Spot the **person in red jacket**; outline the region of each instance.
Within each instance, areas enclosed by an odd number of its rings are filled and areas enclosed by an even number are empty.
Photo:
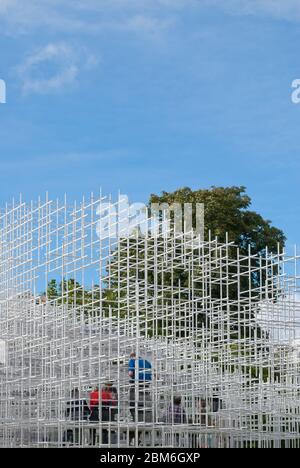
[[[111,388],[112,388],[112,384],[110,383],[106,383],[101,392],[101,396],[102,406],[103,407],[111,406],[116,404],[116,402],[114,399],[113,394]]]
[[[116,394],[113,390],[113,383],[108,381],[104,386],[101,391],[101,398],[100,395],[99,389],[97,386],[90,394],[90,406],[91,414],[90,421],[99,421],[99,407],[101,404],[101,422],[108,422],[112,420],[112,415],[116,415],[116,408],[113,412],[113,410],[117,405],[117,399]],[[108,444],[108,430],[103,428],[102,435],[102,444]],[[92,432],[92,437],[93,445],[95,445],[96,437],[96,431],[95,428]]]
[[[99,388],[97,385],[94,389],[90,394],[90,421],[93,422],[98,422],[99,420]],[[90,432],[91,444],[94,446],[96,442],[96,429],[91,429]]]
[[[94,390],[90,393],[90,402],[91,418],[89,419],[93,420],[92,416],[93,410],[97,409],[98,411],[99,405],[99,388],[96,386]]]
[[[113,385],[113,383],[109,381],[106,382],[101,392],[102,414],[102,421],[109,421],[113,420],[112,415],[116,413],[112,410],[115,409],[117,405],[117,394],[114,390]]]

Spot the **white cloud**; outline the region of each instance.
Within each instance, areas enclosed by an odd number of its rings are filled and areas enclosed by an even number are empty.
[[[235,15],[256,15],[293,20],[300,20],[300,0],[84,0],[5,0],[0,0],[0,34],[28,34],[36,32],[41,36],[47,31],[57,34],[71,34],[97,35],[101,32],[116,31],[127,33],[133,33],[146,38],[155,39],[163,37],[161,34],[176,24],[180,17],[180,13],[185,9],[213,8]],[[76,82],[83,68],[92,68],[97,64],[97,60],[93,55],[83,51],[79,52],[63,44],[51,44],[27,57],[18,69],[24,93],[45,93],[58,90]],[[38,71],[45,68],[46,63],[56,65],[56,71],[42,74]]]
[[[66,86],[74,83],[78,77],[80,72],[85,69],[90,69],[94,67],[98,64],[97,58],[83,49],[76,49],[64,43],[51,43],[44,47],[27,56],[21,65],[17,69],[18,76],[22,83],[22,89],[25,94],[34,93],[44,94],[62,89]]]
[[[78,31],[94,34],[110,26],[116,28],[118,24],[122,30],[126,25],[142,32],[155,28],[165,28],[169,20],[172,25],[176,12],[185,9],[192,8],[199,9],[203,7],[210,8],[219,8],[232,14],[253,15],[264,15],[291,20],[300,19],[300,0],[294,0],[84,0],[27,0],[0,0],[0,23],[2,32],[16,33],[37,31],[45,28],[62,31]]]
[[[165,15],[168,17],[177,6],[184,5],[195,0],[175,0],[171,2],[167,0],[87,0],[83,2],[78,0],[26,0],[0,0],[0,23],[2,31],[10,34],[14,34],[31,32],[45,28],[52,30],[64,32],[80,32],[88,34],[94,34],[107,28],[129,30],[132,25],[132,31],[149,32],[149,28],[164,29],[166,24]]]

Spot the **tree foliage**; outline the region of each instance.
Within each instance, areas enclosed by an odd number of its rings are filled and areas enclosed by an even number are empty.
[[[209,285],[208,295],[213,300],[218,300],[222,297],[221,311],[226,306],[224,302],[229,301],[232,314],[233,324],[236,311],[236,323],[238,315],[241,321],[249,314],[255,320],[255,314],[254,310],[244,312],[234,302],[243,295],[251,300],[253,304],[259,301],[259,294],[266,284],[269,275],[276,273],[277,265],[267,265],[265,269],[259,268],[266,257],[267,251],[275,253],[282,252],[286,239],[283,231],[272,225],[271,221],[262,217],[259,213],[250,209],[251,205],[251,199],[247,194],[244,186],[234,187],[212,187],[208,189],[201,189],[194,191],[189,188],[184,188],[171,192],[164,192],[160,195],[151,194],[150,203],[162,204],[166,203],[171,206],[175,203],[181,204],[190,203],[193,207],[193,221],[195,226],[195,207],[198,202],[204,204],[205,219],[204,228],[205,240],[217,238],[219,243],[234,242],[234,247],[228,247],[228,256],[235,260],[238,254],[241,259],[244,255],[249,263],[248,255],[251,251],[250,265],[245,262],[244,268],[251,267],[251,275],[240,276],[238,281],[232,283],[229,287],[218,283],[218,272],[212,273],[212,280]],[[242,336],[254,333],[260,337],[262,331],[253,319],[253,329],[239,329],[235,324],[231,333]],[[183,286],[188,287],[188,275],[181,270],[174,273],[174,279],[178,278]],[[198,318],[198,323],[207,322],[205,312],[199,309]],[[232,264],[228,269],[228,274],[237,275],[237,265]],[[272,297],[276,299],[282,292],[275,288],[272,292]],[[196,282],[195,287],[201,292],[202,284]],[[164,280],[167,285],[171,279],[166,277]]]
[[[217,237],[219,242],[225,242],[227,238],[238,247],[240,256],[247,256],[251,247],[251,261],[252,274],[243,276],[229,286],[218,281],[218,272],[212,273],[212,280],[205,292],[213,301],[220,302],[221,309],[230,303],[233,319],[235,311],[243,321],[243,313],[235,302],[243,293],[254,303],[259,300],[257,291],[264,287],[268,278],[270,268],[276,273],[272,265],[264,269],[259,269],[259,264],[266,256],[266,249],[275,252],[283,250],[285,240],[284,233],[261,215],[251,209],[251,200],[243,186],[239,187],[215,187],[193,191],[189,188],[184,188],[171,192],[163,192],[159,195],[152,194],[149,201],[149,207],[154,203],[163,204],[190,203],[194,206],[198,203],[203,203],[205,211],[205,225],[204,230],[206,239]],[[149,304],[156,293],[155,285],[165,285],[155,302],[161,307],[170,306],[172,299],[184,301],[188,300],[190,292],[189,275],[181,265],[171,271],[158,271],[144,260],[146,256],[154,255],[155,242],[149,238],[146,245],[134,236],[125,239],[121,239],[107,266],[110,276],[109,282],[100,292],[99,285],[91,291],[84,290],[80,284],[73,279],[64,280],[58,285],[54,279],[49,284],[47,294],[50,299],[57,299],[59,303],[74,306],[84,306],[85,312],[90,312],[99,309],[105,314],[114,313],[119,316],[136,312],[136,283],[140,284],[141,294],[146,295]],[[196,303],[195,324],[197,327],[203,323],[209,327],[206,311],[201,302],[201,293],[204,289],[200,270],[194,272],[194,276],[200,278],[194,282],[194,290],[199,292],[200,300]],[[254,333],[259,336],[262,330],[255,324],[253,330],[240,330],[235,324],[231,333],[242,336]],[[237,265],[232,264],[227,272],[233,276],[237,273]],[[234,259],[237,254],[237,249],[228,247],[229,256]],[[182,291],[176,295],[171,290],[170,285]],[[156,331],[163,329],[162,324],[156,321]],[[157,250],[156,255],[163,253],[163,245],[160,246],[161,252]],[[273,290],[273,299],[280,291]],[[183,330],[185,325],[183,317],[181,325]],[[254,310],[249,313],[254,318]],[[130,270],[125,266],[130,263]],[[180,241],[177,248],[180,249]]]
[[[201,189],[194,191],[189,188],[185,188],[179,189],[173,192],[167,192],[163,191],[161,195],[152,194],[150,198],[150,203],[167,203],[171,205],[174,203],[191,203],[195,206],[198,203],[203,203],[205,211],[205,237],[207,240],[210,230],[212,238],[217,237],[220,242],[225,242],[227,232],[229,240],[239,247],[242,254],[247,254],[249,244],[253,254],[258,254],[265,255],[266,245],[270,251],[277,252],[278,244],[281,250],[286,240],[283,231],[271,225],[271,220],[264,219],[261,215],[254,211],[250,210],[251,202],[251,198],[246,194],[246,190],[244,186],[234,187],[213,187],[209,189]]]

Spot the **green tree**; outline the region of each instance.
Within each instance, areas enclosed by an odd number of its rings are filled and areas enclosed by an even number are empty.
[[[227,240],[239,248],[229,246],[227,250],[230,258],[235,259],[238,253],[240,257],[248,256],[250,246],[251,252],[250,266],[252,270],[250,279],[248,275],[240,276],[238,281],[234,282],[229,286],[218,284],[218,272],[212,273],[212,280],[209,286],[208,295],[213,299],[227,298],[231,302],[231,310],[240,316],[240,320],[244,320],[243,314],[233,302],[239,297],[251,298],[252,302],[259,301],[259,293],[266,283],[269,273],[276,273],[276,265],[269,264],[264,268],[259,268],[264,261],[267,251],[275,253],[282,252],[286,239],[283,231],[273,226],[270,220],[264,218],[258,213],[250,209],[251,199],[246,193],[245,186],[234,187],[212,187],[208,189],[201,189],[194,191],[189,188],[184,188],[171,192],[163,192],[159,195],[151,194],[149,206],[153,203],[160,204],[166,203],[171,207],[175,202],[180,204],[189,203],[193,205],[193,221],[195,227],[196,221],[196,212],[195,207],[198,202],[204,204],[205,220],[204,227],[205,239],[212,238],[217,238],[219,242],[223,243]],[[172,281],[180,281],[181,285],[188,287],[187,280],[188,276],[183,270],[174,271]],[[251,334],[251,330],[247,329],[239,330],[233,325],[233,334],[242,336]],[[237,264],[233,264],[228,267],[228,272],[233,278],[237,273]],[[199,310],[198,323],[207,321],[205,315]],[[261,330],[253,320],[256,335],[260,336]],[[276,300],[281,291],[273,289],[272,296]],[[243,266],[247,269],[249,265],[248,257]],[[170,277],[163,280],[166,285],[170,283]],[[201,283],[195,285],[200,292]],[[250,315],[254,318],[253,310]]]
[[[56,280],[54,279],[53,279],[48,282],[47,291],[47,298],[50,300],[54,300],[58,298],[59,294],[59,287]],[[43,295],[46,295],[46,293],[43,293]]]
[[[85,315],[89,315],[93,313],[98,316],[101,308],[103,316],[108,316],[110,312],[110,309],[117,310],[117,295],[115,290],[111,290],[107,288],[103,288],[101,292],[98,284],[94,285],[93,288],[85,288],[77,281],[73,278],[69,278],[68,280],[64,279],[58,283],[56,279],[52,279],[48,282],[47,293],[42,293],[51,301],[55,301],[56,304],[61,305],[63,304],[69,306],[70,309],[75,310],[79,313],[83,310]]]
[[[283,232],[258,213],[250,209],[251,199],[246,193],[245,187],[215,187],[193,191],[189,188],[180,189],[173,192],[163,192],[159,195],[152,194],[149,201],[149,209],[152,203],[167,204],[203,203],[205,210],[205,237],[217,237],[219,242],[224,243],[227,238],[239,248],[239,254],[246,257],[245,270],[249,267],[248,250],[250,245],[252,255],[250,260],[252,269],[252,275],[237,276],[237,262],[227,266],[229,274],[237,279],[228,286],[219,281],[219,275],[225,272],[211,271],[211,280],[204,294],[216,303],[220,302],[220,310],[230,303],[233,324],[230,338],[248,336],[254,333],[259,337],[262,332],[254,319],[252,329],[235,326],[234,313],[243,322],[243,313],[235,302],[238,297],[245,297],[245,302],[250,299],[252,303],[259,302],[259,293],[266,283],[270,272],[276,273],[276,266],[269,264],[263,269],[258,267],[266,256],[266,246],[273,252],[281,251],[284,247],[285,237]],[[107,265],[108,279],[104,284],[104,288],[95,287],[92,291],[84,291],[81,285],[72,278],[57,285],[55,280],[50,281],[48,289],[48,297],[73,306],[85,305],[85,312],[90,313],[98,308],[105,316],[112,312],[116,316],[123,317],[128,314],[144,313],[142,304],[150,304],[153,299],[160,308],[170,305],[172,300],[186,301],[190,297],[189,273],[180,265],[176,268],[157,271],[154,264],[146,261],[149,257],[162,254],[164,248],[162,242],[160,247],[150,238],[142,240],[133,236],[120,240]],[[204,290],[200,268],[195,273],[194,287],[200,299],[196,304],[195,325],[199,326],[203,323],[210,328],[205,309],[201,303],[201,295]],[[156,319],[155,330],[148,328],[147,334],[162,333],[166,323]],[[228,256],[234,260],[237,254],[237,249],[229,246],[227,250]],[[276,298],[282,292],[274,287],[272,298]],[[157,299],[155,284],[163,285]],[[255,319],[255,307],[246,313]],[[138,293],[142,296],[140,301],[136,301]],[[180,328],[184,331],[184,317]],[[138,313],[136,309],[136,302],[140,304]],[[178,240],[178,249],[180,254],[181,244]],[[141,287],[136,291],[137,281]],[[178,286],[178,293],[173,294]],[[173,292],[169,286],[174,286]]]
[[[171,205],[174,203],[192,203],[194,207],[198,203],[203,203],[205,211],[205,236],[207,240],[210,231],[213,238],[217,236],[220,242],[225,242],[227,232],[230,241],[234,242],[240,249],[241,254],[247,254],[249,244],[253,254],[258,254],[265,255],[266,245],[270,251],[277,252],[278,242],[282,250],[286,240],[283,231],[273,226],[269,220],[265,219],[258,213],[249,209],[251,205],[251,198],[246,194],[246,190],[244,186],[234,187],[213,187],[209,189],[201,189],[194,191],[189,188],[185,188],[179,189],[173,192],[167,192],[163,191],[161,195],[152,194],[150,198],[150,203],[167,203]]]
[[[213,187],[194,191],[189,188],[180,189],[170,193],[165,191],[160,195],[151,195],[149,202],[149,209],[152,203],[168,205],[190,203],[195,207],[197,203],[203,203],[205,211],[205,238],[208,239],[210,234],[212,239],[217,237],[219,242],[224,243],[227,239],[239,248],[239,257],[247,257],[244,267],[246,271],[249,266],[248,251],[250,245],[252,255],[250,261],[252,272],[249,279],[249,274],[237,276],[238,263],[232,262],[228,267],[228,272],[235,280],[230,282],[229,287],[224,280],[222,285],[219,276],[226,273],[217,270],[210,273],[211,279],[204,294],[211,298],[216,303],[220,300],[220,308],[226,307],[229,300],[232,314],[232,337],[238,336],[242,337],[254,333],[260,337],[261,331],[253,319],[253,330],[236,326],[238,319],[243,322],[243,313],[235,302],[238,297],[244,297],[246,302],[250,298],[253,304],[255,300],[259,301],[259,293],[266,283],[269,273],[276,273],[276,266],[270,264],[264,268],[258,268],[266,256],[266,247],[273,252],[281,251],[285,242],[285,237],[282,231],[272,225],[270,221],[265,219],[258,213],[250,209],[251,199],[246,193],[245,187]],[[148,303],[156,295],[154,284],[164,285],[164,290],[156,300],[161,307],[170,304],[172,299],[186,301],[189,297],[190,292],[189,273],[180,265],[171,272],[167,269],[158,272],[145,259],[154,255],[155,242],[149,238],[146,243],[134,237],[121,240],[109,262],[108,267],[110,274],[109,290],[117,291],[129,313],[136,313],[134,301],[137,280],[141,286],[142,294],[146,294]],[[196,306],[198,310],[195,315],[196,327],[204,323],[209,326],[206,312],[200,301]],[[201,267],[193,273],[195,277],[194,288],[199,295],[203,294],[204,285],[201,279]],[[228,246],[226,251],[230,259],[236,259],[237,253],[237,248]],[[156,324],[156,332],[164,327],[158,320]],[[171,290],[170,286],[179,287],[177,295]],[[163,254],[163,243],[155,255]],[[249,312],[254,319],[254,310],[245,312],[249,319]],[[281,292],[273,289],[273,298]],[[179,240],[177,249],[180,255],[181,242]],[[183,319],[181,329],[185,328]],[[195,224],[195,208],[194,210],[194,226]],[[127,269],[130,262],[130,270]]]

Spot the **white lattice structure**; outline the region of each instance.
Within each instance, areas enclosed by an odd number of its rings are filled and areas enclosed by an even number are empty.
[[[298,256],[288,257],[279,252],[261,257],[240,255],[237,248],[229,243],[221,244],[215,239],[202,240],[189,233],[166,233],[156,236],[140,236],[137,229],[131,237],[113,238],[99,227],[101,208],[108,201],[100,195],[73,205],[47,200],[27,205],[21,201],[5,209],[0,220],[0,445],[48,447],[89,445],[123,447],[131,445],[172,447],[300,447],[300,357],[299,353],[300,319]],[[113,382],[118,394],[114,411],[106,420],[93,421],[88,417],[74,418],[68,409],[74,400],[89,402],[90,391],[97,386],[101,388],[108,380]],[[131,351],[152,364],[152,382],[145,385],[129,382],[128,362]],[[180,422],[165,415],[175,396],[181,396],[186,416]],[[109,213],[100,222],[116,223]]]

